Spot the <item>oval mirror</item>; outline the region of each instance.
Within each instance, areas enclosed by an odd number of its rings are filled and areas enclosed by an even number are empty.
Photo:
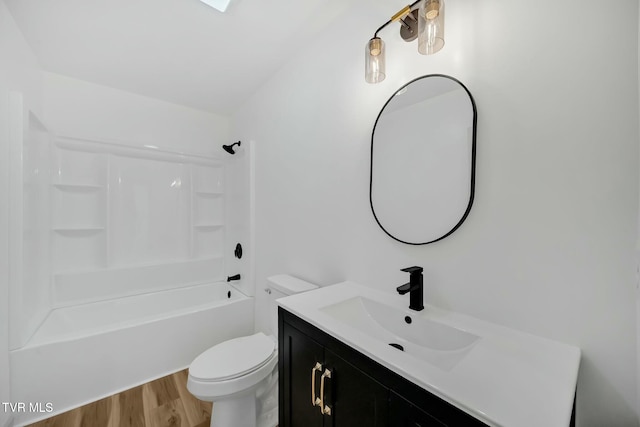
[[[380,227],[391,237],[401,242],[414,245],[433,243],[453,233],[465,220],[473,204],[475,175],[476,125],[477,117],[475,103],[467,88],[456,79],[443,75],[427,75],[414,80],[400,88],[384,105],[376,120],[372,133],[370,179],[370,201],[373,214]]]

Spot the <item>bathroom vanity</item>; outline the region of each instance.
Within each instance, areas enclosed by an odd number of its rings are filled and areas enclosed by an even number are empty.
[[[574,426],[574,399],[580,353],[577,348],[523,333],[466,316],[426,306],[422,313],[407,309],[408,299],[384,293],[350,282],[339,284],[279,300],[279,398],[281,427],[402,426]]]

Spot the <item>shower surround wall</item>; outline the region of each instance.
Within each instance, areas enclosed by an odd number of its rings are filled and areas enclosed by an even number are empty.
[[[224,275],[223,257],[224,237],[224,169],[222,164],[211,159],[194,156],[170,154],[151,150],[130,150],[122,146],[71,138],[57,138],[53,167],[55,180],[52,185],[52,230],[53,306],[61,306],[101,300],[221,279]]]

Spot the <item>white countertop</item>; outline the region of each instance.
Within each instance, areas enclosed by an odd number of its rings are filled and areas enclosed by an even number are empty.
[[[570,422],[580,360],[580,348],[529,334],[467,316],[426,305],[423,311],[417,312],[408,309],[409,297],[384,293],[349,281],[308,292],[279,299],[278,305],[347,344],[393,371],[491,426],[518,427],[567,427]],[[361,295],[381,303],[403,309],[412,317],[424,317],[478,335],[480,338],[462,360],[449,370],[444,370],[393,348],[326,314],[321,308]]]

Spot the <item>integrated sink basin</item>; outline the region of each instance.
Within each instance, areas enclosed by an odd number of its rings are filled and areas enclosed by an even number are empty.
[[[357,296],[319,308],[320,311],[354,329],[409,355],[425,361],[442,369],[449,370],[459,362],[471,349],[480,338],[476,335],[426,318],[419,312],[414,313],[361,296]]]

